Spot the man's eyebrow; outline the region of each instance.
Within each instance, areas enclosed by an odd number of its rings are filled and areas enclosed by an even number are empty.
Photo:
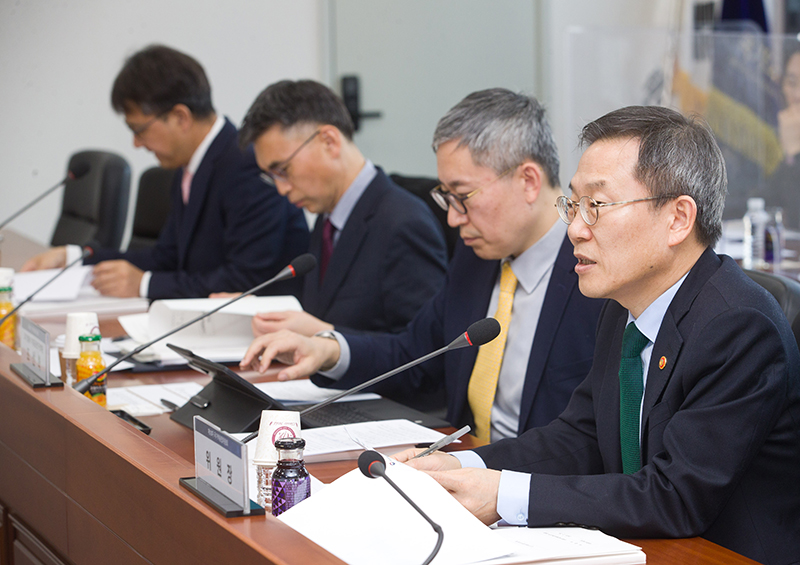
[[[604,188],[607,184],[605,180],[596,180],[598,181],[593,181],[585,183],[584,187],[593,189]],[[570,181],[568,187],[570,191],[575,192],[575,190],[573,186]]]

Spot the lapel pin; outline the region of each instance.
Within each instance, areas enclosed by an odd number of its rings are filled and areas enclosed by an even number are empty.
[[[667,360],[665,356],[662,356],[659,361],[659,369],[663,370],[665,367],[667,363]]]

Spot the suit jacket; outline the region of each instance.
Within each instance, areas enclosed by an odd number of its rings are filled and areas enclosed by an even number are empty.
[[[591,366],[596,323],[603,301],[585,298],[578,290],[572,244],[565,237],[554,264],[530,352],[521,401],[519,432],[549,423],[566,405],[574,388],[583,380]],[[335,386],[348,388],[446,345],[465,331],[470,324],[485,317],[500,267],[500,261],[481,260],[472,250],[459,241],[448,271],[445,286],[420,311],[404,332],[393,336],[346,336],[351,352],[350,369]],[[418,394],[443,386],[446,392],[448,419],[455,427],[474,423],[467,399],[467,389],[478,348],[466,348],[447,353],[378,384],[375,391],[413,405]],[[316,376],[317,382],[331,383]]]
[[[443,284],[447,263],[447,252],[441,228],[431,212],[422,200],[394,184],[379,168],[376,175],[359,198],[339,236],[322,283],[319,279],[319,270],[316,266],[304,279],[303,305],[305,311],[332,324],[339,330],[382,332],[397,332],[403,329],[421,307]],[[311,238],[310,252],[320,259],[323,219],[319,217]]]
[[[489,467],[531,472],[528,526],[545,526],[567,521],[594,526],[621,537],[703,537],[758,561],[777,565],[798,562],[800,553],[800,354],[786,319],[775,300],[742,272],[730,257],[719,257],[709,249],[697,261],[669,306],[656,339],[647,375],[642,416],[641,470],[631,475],[622,474],[619,432],[619,391],[618,376],[622,338],[628,311],[610,300],[600,317],[593,369],[577,389],[564,413],[546,427],[476,450]]]
[[[92,263],[110,259],[125,259],[141,269],[153,272],[149,288],[149,298],[205,297],[213,291],[244,291],[274,275],[295,257],[307,250],[309,234],[303,213],[263,182],[251,147],[243,153],[238,146],[236,129],[228,120],[210,145],[193,178],[189,202],[184,206],[180,187],[183,170],[177,169],[171,190],[171,210],[155,247],[124,252],[105,249],[98,250],[91,259]]]

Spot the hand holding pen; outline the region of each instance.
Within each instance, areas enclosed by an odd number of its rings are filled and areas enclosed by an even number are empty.
[[[456,440],[467,433],[472,429],[467,425],[447,436],[446,436],[435,442],[430,447],[411,458],[414,459],[426,456],[439,450],[454,442]]]

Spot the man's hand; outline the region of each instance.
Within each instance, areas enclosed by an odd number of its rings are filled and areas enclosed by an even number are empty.
[[[93,272],[94,278],[91,285],[103,295],[118,297],[136,297],[140,296],[139,291],[140,283],[144,273],[139,269],[127,261],[123,260],[113,260],[100,262],[94,267]]]
[[[252,368],[264,374],[273,360],[290,365],[278,373],[278,381],[290,380],[312,375],[320,370],[332,368],[339,359],[340,349],[337,341],[332,339],[315,337],[309,338],[287,330],[259,336],[252,342],[240,363],[241,369]]]
[[[52,248],[27,260],[23,265],[19,272],[33,271],[38,270],[62,268],[66,266],[66,257],[67,259],[66,247],[61,246]]]
[[[492,524],[500,519],[497,509],[497,501],[501,472],[496,470],[472,468],[466,468],[447,471],[428,471],[428,474],[447,490],[466,508],[481,521],[487,525]],[[419,461],[425,457],[413,461]]]
[[[286,329],[304,336],[310,337],[319,332],[329,330],[333,330],[334,326],[319,319],[308,313],[300,311],[284,311],[282,312],[273,312],[257,313],[252,319],[252,325],[253,333],[256,337]]]

